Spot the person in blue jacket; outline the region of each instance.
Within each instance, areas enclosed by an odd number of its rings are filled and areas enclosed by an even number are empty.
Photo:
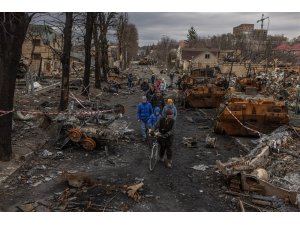
[[[165,117],[166,117],[167,110],[170,109],[172,110],[173,114],[173,119],[176,120],[177,116],[177,111],[176,107],[173,102],[173,100],[169,98],[167,101],[167,105],[165,105],[162,112],[162,116]]]
[[[155,107],[154,110],[153,114],[150,117],[148,121],[148,128],[152,130],[155,130],[156,125],[157,121],[161,118],[160,109],[159,107]]]
[[[141,126],[141,130],[143,141],[146,141],[147,137],[146,133],[148,125],[149,124],[147,124],[150,117],[153,112],[152,106],[151,105],[147,100],[146,96],[142,96],[142,102],[138,104],[137,115],[138,121],[140,122]]]

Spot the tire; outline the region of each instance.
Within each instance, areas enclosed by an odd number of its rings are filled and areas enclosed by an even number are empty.
[[[153,170],[158,160],[158,155],[159,145],[158,143],[154,143],[152,149],[151,148],[151,153],[149,163],[149,167],[150,171],[154,171]]]

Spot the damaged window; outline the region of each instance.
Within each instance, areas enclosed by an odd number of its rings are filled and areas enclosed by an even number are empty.
[[[40,46],[41,44],[41,40],[39,39],[34,39],[33,41],[33,45],[36,46]]]
[[[41,54],[39,53],[34,53],[32,58],[34,59],[32,60],[40,60],[41,58]]]

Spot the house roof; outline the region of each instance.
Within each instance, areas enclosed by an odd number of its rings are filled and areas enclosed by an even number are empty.
[[[217,49],[200,48],[183,48],[182,51],[182,60],[193,60],[191,59],[195,58],[201,54],[201,53],[206,52],[210,52],[214,54],[215,54],[220,51]]]
[[[282,43],[284,44],[281,44],[275,48],[274,49],[274,50],[279,51],[289,51],[290,50],[290,46],[286,43]]]
[[[39,35],[43,40],[47,40],[51,42],[58,36],[61,35],[57,32],[51,27],[47,25],[30,24],[28,28],[28,32],[32,33],[36,35]]]
[[[296,44],[295,44],[289,48],[293,51],[300,51],[300,43]]]
[[[84,62],[85,58],[85,55],[82,53],[75,52],[71,52],[70,55],[71,57],[76,59],[82,62]]]
[[[292,45],[291,46],[286,43],[284,43],[280,45],[273,49],[273,50],[278,51],[300,51],[300,43]]]

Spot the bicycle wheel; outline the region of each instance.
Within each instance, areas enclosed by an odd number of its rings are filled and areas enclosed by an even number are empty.
[[[151,151],[149,166],[150,171],[152,171],[154,168],[158,160],[158,153],[159,147],[158,143],[154,143],[152,148]]]

